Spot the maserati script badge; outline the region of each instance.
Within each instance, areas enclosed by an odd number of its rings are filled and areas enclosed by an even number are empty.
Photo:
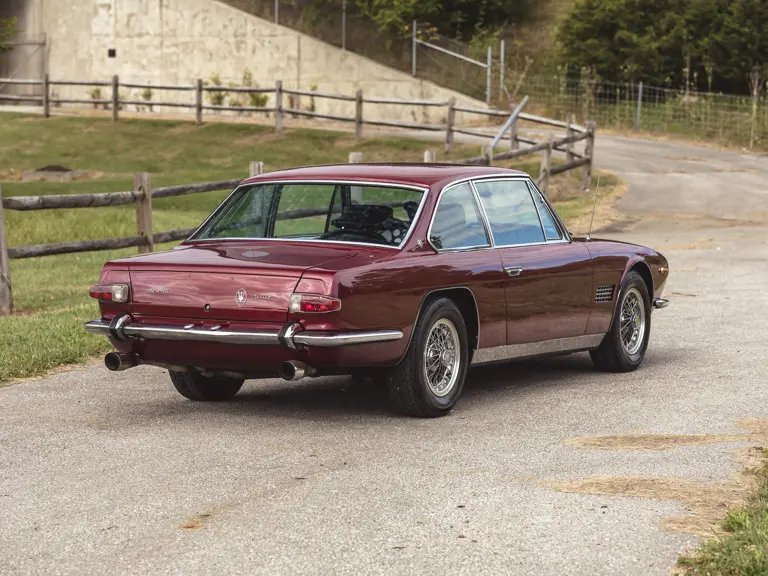
[[[155,288],[151,287],[146,291],[149,293],[154,293],[165,294],[170,293],[170,290],[166,288]]]

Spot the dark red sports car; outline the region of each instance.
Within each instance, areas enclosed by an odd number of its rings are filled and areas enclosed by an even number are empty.
[[[668,304],[661,296],[669,272],[666,258],[649,248],[618,242],[573,237],[527,174],[507,169],[450,165],[374,165],[355,164],[285,170],[245,180],[184,243],[170,251],[107,262],[91,295],[99,300],[102,318],[85,324],[89,332],[107,336],[117,350],[104,358],[109,370],[122,370],[144,363],[168,368],[175,389],[191,400],[226,400],[237,394],[245,379],[281,377],[287,380],[330,374],[370,377],[384,387],[400,411],[416,416],[440,416],[450,411],[460,397],[469,364],[588,350],[597,368],[618,372],[633,370],[641,364],[649,341],[652,310]]]

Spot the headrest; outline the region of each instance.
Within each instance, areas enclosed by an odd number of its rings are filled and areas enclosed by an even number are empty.
[[[341,216],[333,221],[334,226],[349,230],[358,230],[375,228],[379,226],[389,219],[393,217],[393,211],[392,207],[377,205],[349,205],[344,207]]]

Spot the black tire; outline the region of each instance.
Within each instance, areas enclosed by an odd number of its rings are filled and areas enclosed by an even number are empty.
[[[452,300],[445,298],[438,298],[426,303],[414,328],[412,340],[404,358],[398,366],[386,372],[384,376],[390,398],[397,410],[407,415],[421,417],[440,417],[451,411],[461,395],[464,387],[469,360],[467,331],[465,323],[461,313]],[[427,383],[424,367],[425,349],[432,329],[440,320],[448,320],[455,329],[459,344],[458,367],[455,371],[456,378],[449,390],[444,396],[436,395]]]
[[[194,401],[226,401],[235,396],[242,387],[245,380],[229,378],[221,376],[207,377],[192,368],[185,372],[169,371],[172,382],[177,391],[184,397]]]
[[[643,361],[648,345],[651,328],[651,304],[648,289],[642,277],[637,272],[631,271],[625,278],[621,287],[610,329],[599,347],[589,353],[593,362],[598,369],[608,372],[628,372],[637,369]],[[640,302],[644,309],[644,330],[641,341],[635,350],[628,351],[622,341],[621,330],[622,305],[630,292],[640,295]]]

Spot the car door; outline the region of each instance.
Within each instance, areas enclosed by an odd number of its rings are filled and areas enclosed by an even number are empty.
[[[583,244],[572,242],[566,230],[561,227],[541,194],[526,178],[496,178],[473,182],[478,194],[490,228],[494,244],[500,255],[505,273],[505,301],[507,325],[507,344],[510,345],[581,336],[585,331],[590,311],[593,272],[589,252]]]

